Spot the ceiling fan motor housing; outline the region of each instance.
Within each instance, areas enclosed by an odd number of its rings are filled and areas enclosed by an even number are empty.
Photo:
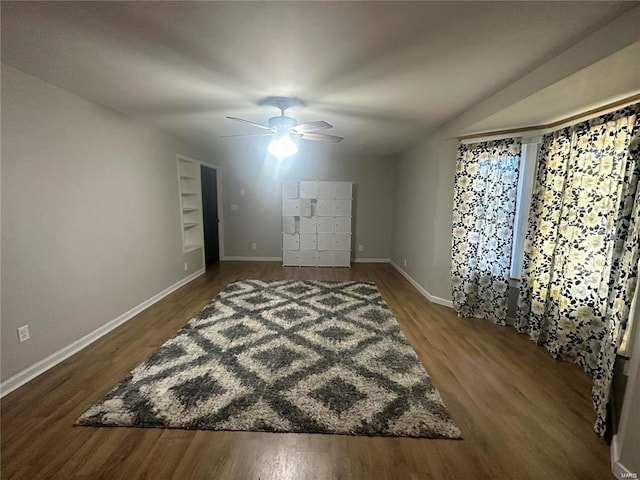
[[[265,133],[241,135],[230,135],[226,137],[251,136],[270,136],[275,135],[278,139],[282,139],[290,142],[291,138],[319,141],[325,141],[337,143],[343,140],[343,137],[323,134],[317,131],[332,128],[333,126],[325,121],[318,121],[303,123],[300,124],[293,118],[285,116],[285,110],[293,106],[304,105],[303,101],[296,97],[289,97],[271,96],[263,99],[257,102],[258,105],[268,105],[276,107],[282,111],[280,116],[272,117],[268,119],[268,126],[240,118],[234,117],[226,117],[229,119],[256,127],[263,130],[267,130],[271,133]]]
[[[291,128],[297,125],[297,121],[293,118],[282,115],[282,116],[273,117],[268,120],[269,127],[276,130],[277,134],[282,135],[288,132],[289,128]]]

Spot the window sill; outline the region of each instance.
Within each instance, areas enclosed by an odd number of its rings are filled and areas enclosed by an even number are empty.
[[[627,361],[631,359],[631,352],[627,351],[626,352],[627,349],[624,350],[626,351],[620,351],[616,352],[616,356]]]

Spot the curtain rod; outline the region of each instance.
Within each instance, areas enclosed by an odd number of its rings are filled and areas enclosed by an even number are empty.
[[[457,137],[460,141],[471,139],[495,136],[508,134],[550,129],[582,118],[602,113],[608,110],[630,104],[640,100],[640,93],[578,114],[571,116],[551,123],[493,131],[465,135]]]

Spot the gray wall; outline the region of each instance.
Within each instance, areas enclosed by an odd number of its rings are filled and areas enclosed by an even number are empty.
[[[434,145],[426,142],[405,156],[398,162],[394,190],[393,237],[391,258],[404,270],[426,289],[430,291],[431,287],[434,244],[434,218],[436,206],[437,176],[437,162],[424,162],[424,158],[431,158],[433,154],[432,149]]]
[[[202,267],[201,250],[183,256],[182,247],[176,153],[210,161],[206,152],[3,64],[2,69],[2,193],[2,312],[1,338],[2,356],[1,379],[6,379],[98,328]],[[29,324],[31,339],[19,344],[16,328]],[[189,271],[184,271],[184,261],[189,263]]]
[[[282,220],[281,181],[320,180],[355,181],[353,215],[352,256],[363,258],[389,259],[390,255],[395,157],[358,156],[337,156],[338,148],[332,144],[304,142],[296,156],[280,162],[265,156],[266,143],[249,143],[246,139],[240,140],[230,139],[231,145],[225,157],[223,176],[225,247],[225,257],[282,257]],[[359,244],[363,244],[363,252],[356,250]],[[257,245],[256,251],[250,248],[254,241]],[[237,205],[237,211],[231,211],[231,205]]]
[[[451,218],[453,194],[453,183],[458,140],[445,140],[436,134],[430,136],[422,143],[399,161],[395,187],[396,197],[394,204],[394,236],[392,242],[392,260],[404,270],[432,295],[445,299],[450,299],[450,274]],[[406,258],[406,267],[403,266]]]

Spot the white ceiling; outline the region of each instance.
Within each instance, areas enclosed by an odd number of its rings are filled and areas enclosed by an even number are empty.
[[[234,142],[251,142],[251,139],[219,139],[220,135],[255,133],[255,129],[224,119],[227,114],[262,123],[279,111],[255,103],[266,95],[293,95],[302,98],[307,104],[287,111],[300,122],[326,120],[336,128],[326,132],[346,137],[344,142],[330,146],[344,152],[396,153],[408,149],[422,135],[473,106],[550,59],[638,3],[631,2],[161,2],[2,2],[2,62],[121,112],[180,136],[219,149],[233,148]],[[521,120],[512,111],[507,120]]]

